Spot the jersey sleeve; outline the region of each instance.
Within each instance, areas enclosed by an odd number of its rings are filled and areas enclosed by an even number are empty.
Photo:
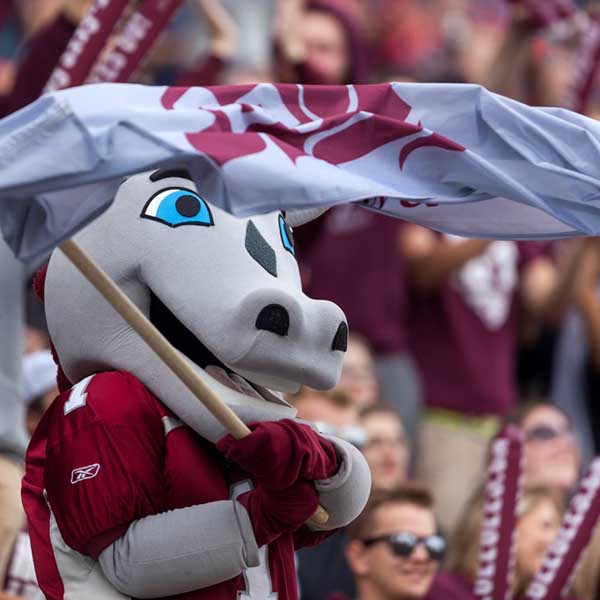
[[[162,475],[164,459],[164,434],[158,402],[138,380],[128,373],[111,372],[96,375],[81,382],[58,399],[64,404],[57,412],[56,420],[48,440],[44,480],[48,502],[65,543],[78,552],[97,558],[99,553],[127,530],[131,522],[163,510],[164,492]]]

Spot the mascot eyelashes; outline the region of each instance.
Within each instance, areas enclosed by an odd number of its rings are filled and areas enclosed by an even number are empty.
[[[184,169],[163,169],[130,177],[121,186],[110,209],[77,236],[77,241],[93,256],[205,380],[252,429],[252,435],[236,442],[60,253],[52,255],[45,279],[37,284],[43,290],[50,333],[60,365],[61,392],[34,433],[28,452],[23,492],[38,579],[47,599],[171,598],[224,600],[293,599],[297,597],[293,552],[296,548],[317,543],[333,529],[346,525],[362,511],[370,489],[370,474],[362,455],[346,442],[319,434],[293,418],[295,412],[279,395],[305,384],[320,389],[334,386],[338,378],[348,335],[344,315],[335,304],[310,299],[302,293],[290,226],[301,224],[307,214],[270,214],[239,220],[204,201]],[[306,523],[320,502],[330,515],[325,527]]]

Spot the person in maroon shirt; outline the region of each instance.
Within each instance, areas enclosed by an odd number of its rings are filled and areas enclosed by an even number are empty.
[[[366,83],[368,78],[368,48],[363,29],[351,13],[339,3],[328,1],[278,0],[274,28],[274,44],[276,79],[279,81],[326,85],[346,83]]]
[[[180,526],[173,520],[171,526],[178,530],[177,558],[148,549],[149,565],[168,560],[173,570],[168,580],[147,568],[143,580],[136,581],[129,572],[116,572],[110,583],[123,592],[143,598],[149,589],[162,596],[194,599],[229,600],[244,591],[251,596],[267,586],[282,599],[295,599],[293,548],[315,543],[327,535],[299,528],[317,508],[316,493],[310,484],[298,483],[282,492],[266,491],[257,479],[225,458],[235,454],[235,447],[225,439],[220,447],[225,456],[182,424],[133,376],[124,372],[104,372],[91,377],[59,396],[50,407],[33,436],[27,455],[27,469],[23,484],[23,496],[40,585],[48,598],[57,599],[77,591],[78,571],[83,581],[90,568],[84,557],[95,559],[98,576],[88,579],[87,598],[117,598],[100,571],[111,572],[118,553],[128,551],[113,544],[127,532],[143,540],[152,526],[152,515],[179,510]],[[177,569],[201,563],[197,548],[200,544],[210,548],[213,584],[190,592],[183,575],[178,583]],[[222,529],[195,531],[194,511],[203,504],[218,524],[226,511],[241,530],[240,539]],[[241,541],[240,565],[257,565],[257,552],[269,558],[253,568],[227,578],[228,554]],[[313,455],[313,465],[321,464],[326,470],[335,469],[335,452]],[[276,464],[269,465],[270,486],[275,484]],[[189,565],[181,564],[181,556],[189,555]]]
[[[346,557],[356,580],[358,600],[418,600],[426,597],[445,553],[446,545],[445,539],[437,533],[432,497],[427,489],[408,484],[393,490],[373,495],[360,517],[347,529],[348,543],[346,550]]]
[[[543,319],[565,304],[563,300],[569,293],[579,257],[575,254],[571,265],[559,273],[554,264],[535,242],[519,242],[466,239],[438,234],[419,226],[407,225],[402,237],[402,250],[408,268],[411,285],[409,316],[408,322],[410,346],[421,375],[426,412],[420,436],[417,474],[434,489],[440,521],[446,532],[452,532],[465,502],[476,486],[484,465],[488,441],[497,429],[500,420],[515,408],[517,402],[516,359],[519,311],[523,311],[531,319]]]

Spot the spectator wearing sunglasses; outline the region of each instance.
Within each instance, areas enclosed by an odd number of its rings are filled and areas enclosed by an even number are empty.
[[[513,597],[521,598],[533,576],[540,567],[543,559],[558,530],[564,510],[564,496],[556,489],[538,486],[524,489],[517,510],[517,521],[515,541],[515,574],[513,586]],[[436,579],[427,600],[475,600],[472,590],[478,564],[480,533],[484,515],[485,489],[478,490],[466,508],[455,534],[449,554],[448,571],[439,575]]]
[[[525,453],[524,476],[526,485],[540,485],[554,487],[566,494],[572,491],[579,477],[581,465],[581,452],[569,418],[556,406],[537,400],[525,404],[508,420],[521,428],[525,439]]]
[[[349,542],[346,548],[346,556],[356,582],[358,600],[415,600],[426,597],[443,558],[446,546],[445,539],[437,533],[432,497],[427,489],[411,485],[406,485],[395,490],[374,494],[361,516],[348,527]]]

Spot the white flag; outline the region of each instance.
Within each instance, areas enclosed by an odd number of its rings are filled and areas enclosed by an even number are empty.
[[[0,122],[0,227],[16,255],[24,259],[35,257],[74,233],[108,206],[117,186],[128,174],[174,163],[186,163],[204,199],[239,215],[360,201],[371,208],[446,232],[469,236],[516,239],[600,234],[600,123],[563,109],[533,108],[491,93],[476,85],[391,83],[374,85],[306,86],[291,84],[266,84],[201,88],[171,88],[121,84],[90,85],[51,93]]]

